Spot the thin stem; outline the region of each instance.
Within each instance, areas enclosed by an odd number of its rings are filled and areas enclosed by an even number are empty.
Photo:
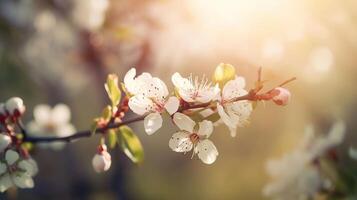
[[[40,137],[30,136],[27,134],[25,129],[19,124],[18,125],[24,135],[23,142],[41,143],[50,142],[61,141],[66,142],[70,142],[76,139],[88,137],[92,137],[92,132],[89,130],[79,131],[69,136],[63,137]],[[138,117],[117,123],[110,123],[108,126],[101,128],[96,129],[96,134],[101,133],[99,134],[103,134],[106,130],[120,127],[121,126],[144,120],[146,116],[146,115]],[[204,108],[210,105],[210,103],[204,103],[202,104],[192,105],[188,107],[179,109],[178,112],[181,112],[187,110],[200,108]],[[247,95],[235,99],[235,101],[246,100],[248,99]]]
[[[60,141],[69,142],[79,138],[90,137],[92,134],[90,130],[83,130],[85,131],[80,131],[75,133],[72,135],[64,137],[34,137],[30,136],[24,137],[24,142],[30,142],[34,143],[45,142],[49,142]],[[145,117],[146,116],[142,116],[135,118],[124,121],[117,123],[113,123],[103,128],[98,128],[96,131],[96,133],[102,133],[109,129],[117,128],[121,126],[130,124],[135,122],[142,121]]]

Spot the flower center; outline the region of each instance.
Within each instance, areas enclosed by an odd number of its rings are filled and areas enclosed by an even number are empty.
[[[45,125],[45,129],[49,132],[54,132],[56,129],[56,125],[54,123],[50,122]]]
[[[199,134],[193,133],[192,134],[191,133],[189,137],[191,141],[193,144],[196,144],[200,138],[198,135]]]

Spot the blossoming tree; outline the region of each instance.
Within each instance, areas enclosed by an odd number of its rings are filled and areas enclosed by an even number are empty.
[[[196,155],[204,164],[211,164],[215,162],[219,154],[215,145],[208,137],[214,133],[214,127],[224,123],[229,128],[231,137],[236,137],[237,128],[248,124],[250,116],[260,101],[272,101],[277,105],[283,106],[288,104],[291,94],[283,86],[296,78],[289,79],[278,86],[263,92],[264,82],[261,78],[261,70],[258,71],[258,77],[254,88],[247,90],[244,78],[236,75],[234,66],[227,64],[220,64],[214,72],[212,82],[206,77],[201,78],[190,75],[186,78],[177,73],[173,74],[171,79],[175,89],[171,93],[163,81],[146,72],[137,76],[134,68],[130,69],[125,76],[123,82],[119,83],[118,76],[114,74],[109,75],[105,84],[105,88],[111,103],[105,107],[101,115],[93,120],[90,130],[75,132],[75,128],[70,124],[70,110],[66,105],[60,104],[52,108],[45,105],[36,106],[34,110],[34,119],[25,126],[22,121],[22,117],[26,110],[22,99],[18,97],[11,98],[4,103],[0,104],[0,157],[0,191],[4,192],[10,187],[15,186],[22,188],[34,188],[33,176],[39,171],[36,163],[31,157],[31,145],[61,149],[65,143],[85,137],[100,136],[97,151],[92,160],[93,169],[98,173],[109,170],[111,165],[111,156],[107,150],[119,146],[125,154],[135,163],[143,162],[144,153],[140,140],[128,125],[143,120],[145,131],[149,136],[155,133],[162,127],[163,121],[172,122],[178,127],[178,131],[174,132],[168,143],[169,148],[176,152],[184,153],[192,152],[192,158]],[[124,118],[130,110],[139,116],[131,119]]]

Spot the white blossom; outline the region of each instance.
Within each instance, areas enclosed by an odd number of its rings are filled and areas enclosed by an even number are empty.
[[[217,110],[222,120],[228,127],[230,131],[231,136],[233,137],[236,135],[236,131],[237,127],[241,127],[246,125],[253,110],[252,104],[247,100],[231,102],[232,99],[246,95],[248,92],[244,89],[245,85],[245,79],[242,77],[236,77],[235,79],[227,82],[223,88],[221,98],[217,104]]]
[[[34,183],[32,177],[36,175],[38,171],[37,163],[31,158],[27,159],[21,159],[19,155],[16,151],[12,150],[6,151],[4,162],[0,160],[0,192],[4,192],[10,187],[15,186],[21,188],[34,188]]]
[[[207,138],[212,134],[213,130],[213,125],[211,121],[205,120],[199,122],[199,126],[198,130],[194,130],[196,123],[191,118],[181,113],[175,113],[173,120],[175,124],[179,127],[180,131],[174,133],[169,142],[169,146],[173,151],[178,152],[182,152],[186,153],[191,151],[193,148],[193,154],[197,154],[201,161],[206,164],[210,164],[214,163],[218,155],[218,151],[212,141]]]
[[[266,185],[263,190],[263,194],[277,200],[283,200],[287,199],[292,200],[307,200],[314,196],[318,190],[327,186],[329,181],[323,177],[319,170],[319,168],[313,165],[313,161],[324,154],[331,148],[341,143],[344,137],[345,125],[341,122],[336,122],[327,135],[318,137],[314,136],[314,132],[311,126],[306,129],[305,136],[299,146],[291,152],[284,155],[281,159],[268,161],[267,166],[267,172],[273,179],[273,181]]]
[[[75,131],[74,126],[70,123],[71,115],[70,109],[64,104],[59,104],[52,108],[47,105],[42,104],[38,105],[34,108],[34,120],[29,123],[27,127],[30,135],[37,136],[50,136],[63,137],[72,135]],[[62,148],[66,143],[58,141],[60,142],[56,142],[40,144],[39,145],[43,147],[50,147],[57,150]]]
[[[0,153],[1,153],[10,145],[12,140],[10,139],[12,138],[4,133],[1,133],[0,136]]]
[[[192,74],[189,78],[183,78],[180,74],[176,72],[176,73],[172,75],[172,81],[180,97],[185,101],[191,103],[206,103],[211,101],[215,99],[219,93],[220,90],[218,84],[212,86],[212,82],[208,82],[208,79],[204,76],[200,81],[197,76],[193,78]]]
[[[150,135],[157,131],[162,125],[163,120],[161,115],[165,110],[171,115],[175,113],[178,109],[179,105],[179,100],[175,97],[171,97],[167,98],[169,94],[168,90],[164,82],[158,78],[152,76],[148,73],[143,73],[137,77],[135,68],[131,68],[127,73],[124,78],[124,84],[127,91],[131,96],[128,104],[130,109],[135,113],[139,115],[143,115],[148,114],[144,120],[144,124],[146,133]]]
[[[13,116],[18,117],[22,115],[25,111],[25,107],[22,99],[18,97],[12,97],[6,101],[5,106],[6,109],[12,117]]]
[[[101,145],[99,149],[97,155],[96,153],[92,160],[92,165],[94,169],[97,173],[103,172],[109,170],[109,169],[111,165],[111,155],[107,152],[107,148],[106,145]]]

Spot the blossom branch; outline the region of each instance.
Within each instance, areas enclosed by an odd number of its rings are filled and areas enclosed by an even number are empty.
[[[76,139],[88,137],[92,137],[92,132],[89,130],[80,131],[73,134],[69,136],[63,137],[40,137],[28,136],[20,121],[18,121],[18,125],[20,129],[24,136],[23,142],[42,143],[47,142],[54,142],[59,141],[70,142]],[[257,89],[251,89],[248,94],[238,97],[234,98],[229,101],[222,103],[232,103],[245,100],[254,101],[258,101],[271,99],[272,98],[269,94],[275,89],[272,89],[267,92],[263,94],[257,94]],[[96,129],[96,134],[100,133],[104,135],[107,130],[117,128],[121,126],[144,120],[147,115],[142,116],[138,117],[128,120],[115,123],[112,117],[110,121],[107,126],[100,128]],[[187,104],[182,106],[178,109],[178,112],[183,112],[187,110],[195,109],[200,108],[207,108],[209,107],[214,108],[217,106],[211,106],[211,102],[206,103],[191,105]],[[294,76],[293,78],[287,80],[280,84],[279,83],[279,87],[285,85],[290,82],[296,80]],[[258,72],[258,81],[261,82],[261,67]]]

